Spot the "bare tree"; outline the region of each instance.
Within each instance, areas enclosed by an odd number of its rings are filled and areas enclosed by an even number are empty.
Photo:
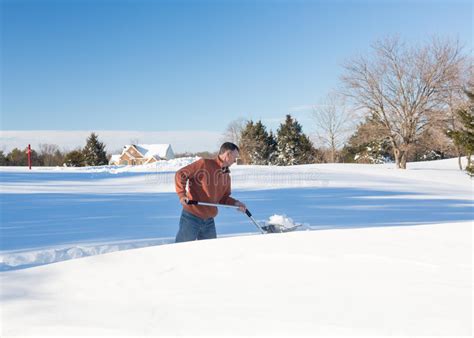
[[[330,155],[330,162],[336,162],[336,155],[338,150],[344,143],[349,135],[348,132],[356,123],[356,113],[347,107],[345,97],[339,93],[333,92],[326,96],[320,104],[313,106],[312,111],[312,116],[315,122],[316,128],[316,136],[320,143],[329,149]]]
[[[376,42],[372,47],[374,53],[370,58],[364,57],[356,58],[345,64],[345,73],[341,79],[346,87],[345,93],[369,114],[377,116],[381,127],[385,131],[391,142],[397,167],[405,169],[408,152],[418,136],[431,121],[446,111],[446,95],[456,85],[456,81],[459,77],[464,59],[458,42],[446,41],[442,42],[435,39],[423,46],[409,48],[397,38],[389,38],[384,40]]]
[[[58,154],[60,154],[59,151],[59,147],[55,144],[39,144],[39,155],[42,160],[44,166],[51,166],[58,165],[57,160]]]
[[[237,145],[240,145],[241,135],[243,129],[247,121],[243,118],[242,117],[237,119],[230,122],[227,127],[224,133],[223,133],[221,141],[224,142],[231,142]]]

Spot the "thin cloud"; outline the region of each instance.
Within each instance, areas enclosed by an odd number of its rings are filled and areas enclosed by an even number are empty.
[[[8,152],[15,148],[24,149],[30,143],[33,149],[38,149],[39,144],[56,144],[61,149],[68,151],[84,146],[87,138],[92,131],[99,135],[99,140],[105,143],[107,151],[111,153],[119,151],[125,144],[129,144],[133,142],[142,143],[170,143],[176,153],[184,152],[213,151],[218,150],[221,133],[212,131],[159,131],[155,132],[133,131],[115,131],[105,130],[77,131],[49,130],[17,131],[0,131],[0,144],[3,151]]]

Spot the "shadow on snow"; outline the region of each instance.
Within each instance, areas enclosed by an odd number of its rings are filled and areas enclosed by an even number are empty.
[[[175,193],[141,194],[76,194],[40,193],[36,194],[3,194],[1,201],[1,236],[0,249],[4,253],[67,245],[121,241],[150,240],[150,245],[156,244],[158,239],[173,238],[177,232],[181,208]],[[360,227],[407,226],[472,220],[474,211],[472,200],[431,198],[412,192],[396,192],[364,189],[323,187],[325,188],[294,188],[251,191],[239,190],[234,191],[234,197],[246,203],[257,220],[266,220],[274,214],[284,214],[299,223],[308,223],[313,230],[324,229],[336,229]],[[256,228],[245,215],[234,210],[222,208],[216,220],[218,236],[257,232]],[[12,267],[4,267],[0,270],[12,269]]]

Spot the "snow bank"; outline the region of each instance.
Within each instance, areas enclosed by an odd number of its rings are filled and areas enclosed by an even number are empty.
[[[6,252],[0,254],[0,272],[28,268],[75,259],[121,251],[175,243],[175,237],[167,238],[145,239],[141,240],[113,242],[99,244],[99,243],[94,244],[90,243],[79,245],[54,247],[50,248],[39,248],[34,250],[14,251]],[[252,233],[235,234],[231,237],[240,236],[252,235]],[[223,235],[219,238],[229,237],[229,235]]]
[[[84,335],[182,336],[199,335],[263,335],[270,336],[365,335],[384,336],[393,335],[414,336],[429,335],[472,336],[472,312],[471,306],[472,294],[472,223],[466,222],[412,227],[396,227],[369,229],[335,230],[264,235],[184,243],[117,252],[28,269],[1,273],[2,336],[18,335],[57,336]]]
[[[144,172],[176,171],[185,166],[199,159],[199,157],[185,157],[181,158],[174,158],[176,159],[157,161],[159,162],[144,165],[130,166],[115,166],[109,169],[107,169],[110,173],[115,174],[126,172]]]
[[[176,171],[180,168],[189,164],[199,159],[201,157],[183,157],[169,160],[163,160],[153,163],[141,165],[128,166],[124,165],[109,165],[99,166],[77,167],[67,167],[63,166],[49,167],[32,167],[31,171],[26,167],[0,167],[0,172],[35,172],[39,173],[44,172],[78,173],[104,173],[117,174],[131,172],[137,172],[135,173],[144,172],[169,171]]]
[[[19,251],[8,252],[0,255],[0,271],[6,271],[17,268],[26,268],[41,265],[59,262],[67,260],[103,254],[118,251],[134,249],[152,246],[174,243],[174,238],[161,238],[155,239],[138,240],[131,242],[121,242],[102,244],[89,244],[69,246],[63,246],[55,248],[43,248],[35,250]]]

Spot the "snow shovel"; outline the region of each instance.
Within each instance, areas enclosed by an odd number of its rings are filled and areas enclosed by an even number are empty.
[[[194,200],[188,200],[187,203],[189,205],[201,205],[205,206],[224,207],[238,209],[239,209],[239,207],[234,205],[218,204],[203,202],[198,201]],[[253,217],[251,213],[248,209],[247,210],[246,208],[245,213],[259,230],[262,234],[267,233],[258,223]]]

